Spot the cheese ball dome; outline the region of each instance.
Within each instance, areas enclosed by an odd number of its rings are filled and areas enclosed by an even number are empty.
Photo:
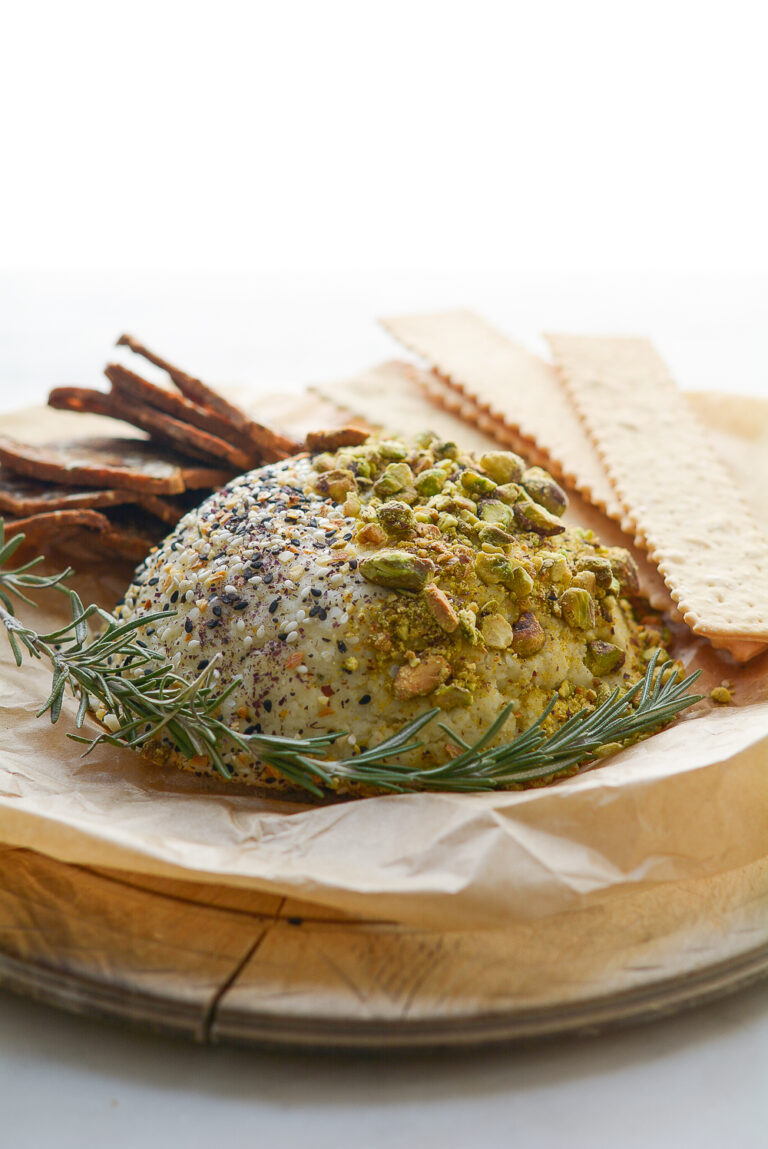
[[[603,547],[590,533],[563,525],[566,495],[549,474],[509,451],[491,451],[476,457],[427,433],[413,442],[377,439],[269,465],[240,476],[189,513],[141,565],[116,612],[125,621],[163,610],[169,617],[140,631],[142,643],[166,656],[181,675],[192,679],[215,659],[214,676],[222,688],[237,677],[240,682],[222,706],[220,718],[233,730],[304,738],[331,731],[347,731],[333,754],[348,756],[375,745],[433,706],[465,742],[476,742],[508,702],[513,709],[498,740],[506,742],[537,720],[554,695],[558,699],[544,729],[552,732],[577,710],[598,704],[614,687],[629,687],[643,677],[655,635],[636,624],[630,600],[637,592],[637,574],[628,551]],[[235,779],[271,792],[294,789],[272,768],[233,744],[223,756]],[[424,746],[411,759],[426,766],[445,761],[456,750],[436,721],[419,734]],[[152,753],[202,775],[215,773],[207,758],[185,758],[170,746],[153,746]]]

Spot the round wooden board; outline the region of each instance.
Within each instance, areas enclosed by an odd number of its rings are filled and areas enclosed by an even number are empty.
[[[603,906],[502,931],[444,933],[324,913],[319,907],[250,891],[67,865],[28,850],[0,846],[0,985],[72,1011],[209,1042],[371,1050],[456,1046],[596,1031],[664,1016],[736,990],[768,974],[768,861],[718,877],[643,890]]]

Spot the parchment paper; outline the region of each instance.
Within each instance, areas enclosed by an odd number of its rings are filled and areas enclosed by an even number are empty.
[[[17,671],[4,640],[0,646],[0,841],[44,852],[63,861],[244,886],[297,897],[364,916],[443,928],[501,927],[591,905],[654,885],[716,875],[756,862],[768,855],[768,655],[741,668],[679,629],[677,652],[689,667],[703,667],[701,693],[727,679],[733,684],[734,705],[720,709],[704,703],[692,717],[579,776],[540,790],[475,796],[425,795],[393,796],[315,807],[264,801],[221,782],[201,790],[196,779],[148,765],[137,755],[103,746],[83,760],[80,746],[65,738],[75,710],[71,705],[55,727],[34,715],[50,686],[50,671],[30,661]],[[719,404],[707,399],[699,411],[717,430],[717,443],[765,520],[764,492],[768,478],[768,404],[746,399],[740,422],[737,400],[731,397]],[[78,588],[83,598],[112,606],[131,577],[130,567],[110,567],[81,553],[73,562],[82,572]],[[2,417],[3,430],[20,438],[41,438],[39,412]],[[49,595],[34,622],[42,630],[63,618],[60,604]],[[54,566],[74,560],[68,549],[52,556]],[[597,511],[588,525],[601,529]]]

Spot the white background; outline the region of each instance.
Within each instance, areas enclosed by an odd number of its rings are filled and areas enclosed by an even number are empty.
[[[0,22],[0,409],[42,399],[53,383],[97,384],[112,341],[125,328],[209,379],[248,381],[261,390],[298,389],[308,380],[333,378],[393,353],[373,320],[383,312],[470,305],[536,349],[543,329],[649,333],[684,387],[768,395],[765,311],[768,289],[764,120],[768,97],[760,7],[750,3],[418,3],[88,3],[5,5]],[[330,1146],[581,1146],[763,1149],[766,1125],[765,1066],[768,1055],[768,987],[762,986],[691,1015],[599,1040],[446,1057],[365,1061],[200,1050],[76,1019],[0,994],[0,1146],[14,1149],[230,1143]]]

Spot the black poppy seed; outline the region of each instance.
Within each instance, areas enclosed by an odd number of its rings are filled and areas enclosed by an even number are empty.
[[[322,608],[318,612],[318,616],[321,621],[325,621],[327,618],[327,610]]]
[[[193,630],[193,624],[190,618],[186,618],[184,624],[184,629],[187,634],[191,634]]]
[[[283,632],[278,634],[278,639],[281,641],[285,641],[287,637],[288,632]]]
[[[337,643],[337,647],[340,652],[344,654],[347,650],[347,645],[340,639]]]
[[[222,610],[220,605],[216,604],[216,605],[212,606],[212,612],[217,618],[221,618]]]
[[[171,604],[175,604],[178,600],[179,596],[179,590],[175,590],[171,596],[170,600]]]
[[[171,609],[170,604],[171,603],[165,603],[163,606],[163,612],[169,611]]]
[[[213,629],[220,625],[220,619],[214,618],[206,624],[208,629]]]
[[[346,542],[347,541],[351,540],[353,536],[351,532],[343,534],[343,538]]]
[[[145,649],[147,649],[147,645],[143,640],[137,639],[136,641],[136,645]]]
[[[371,700],[371,694],[364,694],[359,700],[359,705],[367,705]]]
[[[274,614],[279,604],[279,599],[274,599],[269,605],[268,610],[270,614]]]
[[[264,584],[268,585],[272,583],[274,576],[271,572],[263,576],[263,580]]]
[[[227,605],[231,605],[235,600],[235,596],[228,594],[221,594],[221,602]]]
[[[358,560],[354,559],[351,559],[348,564],[350,570],[353,571],[357,569],[358,565]]]
[[[199,661],[197,665],[197,671],[202,671],[207,667],[209,663],[209,659],[206,658]]]
[[[264,710],[268,713],[270,713],[272,709],[272,701],[269,699],[265,699],[263,703]]]
[[[256,728],[255,724],[250,724],[244,731],[244,735],[249,735],[255,732]]]
[[[313,587],[311,590],[311,594],[315,597],[320,597],[322,594],[322,589]]]
[[[241,611],[245,609],[248,604],[246,600],[241,600],[233,604],[233,609],[236,611]]]
[[[309,609],[308,615],[310,618],[314,617],[319,614],[320,610],[320,606],[314,605]]]
[[[159,578],[160,577],[156,576],[148,580],[148,585],[153,586],[158,584],[159,582]]]

